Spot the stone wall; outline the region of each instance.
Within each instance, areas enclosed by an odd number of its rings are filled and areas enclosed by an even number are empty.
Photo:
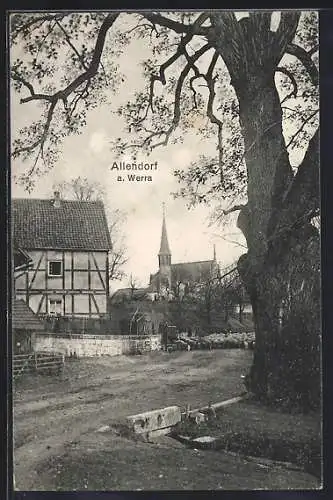
[[[59,352],[64,354],[65,356],[88,357],[100,356],[104,355],[113,356],[125,354],[135,354],[141,352],[147,352],[161,350],[161,335],[147,336],[102,335],[58,334],[44,333],[46,334],[36,334],[33,347],[33,351]]]

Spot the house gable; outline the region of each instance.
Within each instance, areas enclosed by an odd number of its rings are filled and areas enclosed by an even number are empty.
[[[12,199],[12,211],[13,239],[16,246],[25,249],[50,249],[107,251],[112,248],[103,202],[90,202],[71,200],[60,200],[60,205],[54,206],[53,200],[45,199],[21,199]]]
[[[112,248],[103,204],[99,202],[70,201],[57,199],[57,204],[52,200],[14,199],[12,214],[14,248],[22,247],[28,252],[31,260],[29,269],[25,273],[18,276],[15,283],[16,296],[23,299],[37,315],[56,315],[76,317],[100,317],[107,313],[107,298],[109,294],[108,276],[109,272],[108,252]]]

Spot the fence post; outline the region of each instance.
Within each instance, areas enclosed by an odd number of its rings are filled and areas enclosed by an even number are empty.
[[[65,360],[65,356],[62,352],[61,357],[61,366],[59,372],[61,376],[61,380],[63,380],[64,376],[64,366]]]
[[[38,363],[37,358],[37,354],[36,351],[34,354],[35,368],[36,373],[38,370]]]

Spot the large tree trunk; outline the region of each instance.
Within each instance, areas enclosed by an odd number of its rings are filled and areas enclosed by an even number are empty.
[[[251,299],[256,335],[256,341],[253,364],[247,380],[248,389],[259,398],[267,401],[283,403],[294,406],[296,404],[304,410],[311,408],[319,408],[321,399],[320,350],[320,254],[319,236],[314,233],[305,238],[303,233],[296,246],[294,241],[286,247],[285,255],[276,256],[275,263],[268,259],[260,272],[254,273],[247,255],[242,256],[239,261],[239,271]]]
[[[248,204],[239,214],[238,225],[247,240],[248,253],[239,260],[239,273],[251,300],[253,310],[256,338],[253,366],[248,378],[248,387],[259,398],[275,401],[299,402],[303,407],[316,406],[320,402],[319,307],[317,282],[319,273],[313,266],[295,265],[309,261],[311,265],[315,257],[319,255],[318,235],[314,235],[312,227],[307,220],[300,225],[298,221],[309,206],[309,195],[313,194],[310,205],[315,205],[318,173],[317,135],[310,144],[308,153],[303,162],[309,171],[299,168],[299,174],[294,177],[290,164],[282,129],[282,111],[274,79],[275,70],[287,43],[292,40],[298,21],[297,17],[285,17],[276,35],[270,32],[265,14],[244,19],[239,24],[229,15],[213,19],[215,29],[225,33],[229,29],[234,36],[232,45],[224,38],[216,47],[227,65],[239,104],[240,123],[244,140],[248,183]],[[303,278],[309,281],[311,287],[302,285],[300,294],[298,287]],[[293,266],[297,268],[296,278],[289,279]],[[311,300],[306,300],[306,294],[315,297],[315,308]],[[311,189],[305,180],[313,178]],[[311,323],[304,321],[304,317],[315,319]],[[299,301],[293,300],[296,294]]]
[[[282,133],[280,105],[273,80],[270,79],[260,86],[261,81],[253,78],[253,83],[239,91],[240,114],[245,142],[248,177],[248,203],[246,209],[240,214],[239,223],[246,237],[249,251],[247,257],[248,262],[247,273],[242,272],[242,278],[246,287],[251,290],[250,294],[253,310],[256,335],[256,343],[253,365],[248,379],[249,389],[259,397],[267,400],[298,404],[304,409],[318,405],[320,401],[320,360],[318,353],[320,320],[317,310],[313,314],[318,320],[318,324],[312,325],[313,331],[309,331],[308,326],[301,318],[307,314],[306,307],[313,307],[303,298],[303,308],[292,303],[283,324],[281,316],[284,312],[284,305],[288,300],[288,294],[295,293],[295,284],[290,284],[285,271],[295,264],[294,254],[298,253],[298,259],[302,262],[306,261],[307,246],[313,237],[310,224],[306,221],[300,228],[295,226],[296,205],[301,201],[296,199],[289,205],[288,210],[283,211],[283,200],[293,178]],[[310,269],[305,270],[303,266],[298,266],[296,273],[298,279],[309,279],[312,283],[316,278],[316,271],[313,275]],[[283,232],[280,225],[281,212],[283,212]],[[317,244],[317,256],[321,252]],[[312,260],[316,254],[311,254]]]
[[[242,279],[248,289],[250,285],[256,335],[256,343],[253,366],[249,378],[249,388],[258,396],[270,400],[277,400],[298,404],[304,409],[318,405],[320,401],[320,373],[319,340],[320,318],[318,312],[304,294],[300,304],[291,303],[283,324],[281,318],[288,295],[296,293],[295,282],[291,285],[284,271],[295,264],[294,254],[298,255],[299,262],[304,264],[307,258],[308,246],[315,236],[311,233],[315,230],[306,220],[298,228],[294,214],[298,212],[296,206],[302,202],[298,198],[283,211],[283,200],[293,178],[282,133],[282,121],[280,105],[272,78],[260,86],[260,80],[254,79],[252,83],[239,91],[240,114],[245,142],[248,177],[248,202],[246,210],[240,214],[239,220],[248,244],[248,273],[242,274]],[[313,289],[309,291],[318,309],[319,290],[314,283],[319,275],[318,270],[314,271],[299,264],[296,272],[298,280],[309,280],[313,285]],[[318,324],[312,324],[310,332],[309,326],[302,318],[308,314],[307,307],[311,309]],[[320,256],[319,243],[315,253],[311,253],[310,260]],[[283,213],[283,226],[281,226],[281,213]]]

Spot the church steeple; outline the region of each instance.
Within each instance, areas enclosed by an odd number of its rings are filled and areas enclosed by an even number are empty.
[[[161,257],[168,257],[168,259],[163,259],[163,263],[171,265],[171,253],[168,241],[168,240],[165,217],[165,205],[163,202],[163,216],[162,229],[161,240],[160,249],[158,254],[159,258],[159,262],[161,265]]]
[[[163,202],[163,215],[162,230],[160,248],[158,255],[159,267],[159,292],[164,288],[171,289],[171,253],[168,241],[166,225],[165,216],[165,205]]]

